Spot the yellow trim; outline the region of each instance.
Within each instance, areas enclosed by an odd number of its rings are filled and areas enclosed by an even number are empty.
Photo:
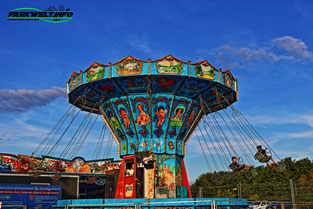
[[[198,120],[198,119],[200,116],[202,112],[203,108],[204,107],[202,107],[193,123],[190,128],[185,137],[183,141],[183,144],[184,148],[183,146],[184,150],[183,148],[184,152],[184,156],[186,156],[186,142],[187,142],[189,137],[188,136],[191,131],[192,130],[194,125]]]

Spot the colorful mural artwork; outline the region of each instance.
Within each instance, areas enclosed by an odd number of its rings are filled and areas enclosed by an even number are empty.
[[[75,72],[74,71],[70,79],[69,83],[69,87],[71,91],[75,89],[80,83],[80,74]]]
[[[121,126],[123,132],[124,132],[127,139],[128,148],[127,153],[130,154],[134,154],[136,150],[137,152],[138,147],[137,132],[134,122],[132,111],[128,101],[128,97],[123,97],[119,98],[116,98],[112,99],[112,103],[115,111],[118,116],[118,119]]]
[[[86,78],[88,82],[90,82],[101,79],[104,77],[105,71],[105,66],[96,62],[94,64],[89,67],[86,71]]]
[[[152,113],[153,119],[152,126],[154,131],[153,132],[153,151],[158,152],[156,153],[161,153],[165,152],[164,139],[167,128],[169,121],[169,114],[173,99],[173,96],[161,97],[162,96],[154,98],[153,97],[152,103],[152,107],[153,109]]]
[[[116,64],[116,67],[118,75],[123,76],[133,75],[137,75],[141,73],[142,71],[142,61],[138,59],[134,58],[130,56],[127,57]]]
[[[178,59],[173,57],[173,56],[170,55],[163,58],[162,58],[156,62],[157,69],[160,74],[181,74],[183,65],[182,61],[178,60]]]
[[[139,151],[146,151],[150,148],[151,134],[151,119],[150,98],[146,96],[139,96],[132,99],[130,99],[130,101],[135,122],[136,126],[136,130],[138,131],[139,147]]]
[[[69,173],[100,174],[105,174],[108,170],[119,169],[120,165],[120,161],[113,162],[113,158],[106,159],[93,161],[85,161],[82,157],[77,157],[71,160],[61,159],[51,157],[47,156],[43,156],[43,158],[35,158],[30,156],[20,155],[17,156],[12,154],[0,153],[0,172],[28,173],[34,174],[38,172],[43,173]]]
[[[186,137],[187,133],[191,130],[192,126],[195,122],[196,118],[197,118],[201,111],[201,106],[199,103],[193,102],[190,106],[189,110],[186,116],[185,121],[179,132],[176,140],[177,144],[177,154],[179,155],[183,155],[183,151],[182,149],[183,147],[183,143]]]
[[[225,71],[223,73],[223,83],[227,86],[231,88],[233,88],[234,80],[234,79],[232,75],[229,70]]]
[[[182,185],[182,181],[181,164],[176,157],[165,157],[165,160],[161,155],[159,160],[158,158],[159,168],[158,176],[159,175],[160,176],[158,184],[156,187],[156,193],[155,191],[156,198],[175,198],[176,196],[176,186],[180,186]]]
[[[216,70],[205,60],[206,61],[202,61],[202,62],[195,65],[195,72],[197,76],[203,78],[213,80],[215,79],[215,72]]]
[[[177,154],[176,151],[176,138],[181,129],[184,122],[185,120],[187,110],[188,111],[191,100],[183,97],[176,96],[173,103],[171,118],[169,124],[168,133],[166,139],[167,145],[166,152],[169,154]]]

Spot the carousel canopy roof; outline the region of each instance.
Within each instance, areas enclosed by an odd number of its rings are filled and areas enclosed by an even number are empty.
[[[69,102],[85,111],[101,114],[97,104],[110,99],[139,94],[154,95],[173,95],[191,98],[200,103],[201,99],[209,105],[207,112],[217,111],[228,106],[237,100],[237,79],[235,79],[229,70],[223,71],[214,67],[206,60],[194,64],[190,61],[186,62],[169,55],[153,61],[149,59],[145,61],[129,56],[113,64],[109,63],[106,65],[96,62],[83,71],[73,73],[67,83],[67,92],[69,96]],[[216,104],[216,97],[214,89],[216,90],[227,98],[228,102],[220,98],[219,104]]]

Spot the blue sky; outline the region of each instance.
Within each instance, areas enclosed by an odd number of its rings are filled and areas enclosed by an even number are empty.
[[[91,1],[12,1],[3,1],[0,8],[0,138],[8,138],[8,146],[0,146],[0,152],[19,153],[30,154],[49,130],[69,107],[64,92],[65,83],[74,71],[84,70],[95,61],[102,63],[115,62],[129,55],[145,60],[149,58],[156,59],[169,54],[186,61],[190,60],[194,62],[206,59],[217,68],[230,69],[239,82],[239,100],[235,105],[254,125],[261,134],[282,157],[292,156],[294,158],[313,157],[313,68],[313,1],[308,1],[223,1]],[[57,6],[62,5],[74,11],[73,19],[67,23],[56,24],[38,21],[6,21],[9,10],[22,7],[31,7],[44,9],[52,5]],[[188,145],[186,164],[191,181],[207,170],[196,139],[192,138]],[[101,125],[101,120],[96,125],[96,130],[91,134],[88,146],[81,151],[81,155],[89,157],[90,149],[95,146]],[[192,162],[201,162],[201,166]],[[117,153],[115,148],[112,157]]]

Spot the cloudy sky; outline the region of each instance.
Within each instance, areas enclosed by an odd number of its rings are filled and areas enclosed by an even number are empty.
[[[30,154],[69,107],[64,89],[66,82],[74,71],[84,70],[95,61],[102,63],[115,62],[129,55],[145,60],[149,58],[154,59],[170,54],[186,61],[190,60],[194,62],[206,59],[217,68],[231,69],[239,84],[239,100],[235,105],[251,122],[282,158],[289,156],[297,159],[306,157],[313,158],[313,67],[313,2],[296,0],[260,1],[203,1],[91,1],[35,1],[31,0],[23,1],[12,0],[2,2],[0,10],[0,138],[9,139],[6,146],[0,146],[0,152]],[[57,6],[63,5],[74,12],[73,20],[65,23],[56,24],[39,21],[6,21],[9,10],[22,7],[29,7],[44,9],[52,5]],[[188,144],[186,164],[192,182],[201,173],[207,171],[198,143],[194,136]],[[95,148],[102,124],[99,119],[88,139],[88,145],[81,150],[80,154],[88,159]],[[111,155],[116,157],[116,146],[114,146]]]

